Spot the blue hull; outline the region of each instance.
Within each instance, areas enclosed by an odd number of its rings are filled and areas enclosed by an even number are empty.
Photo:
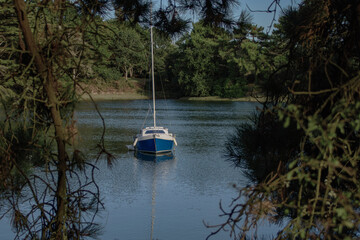
[[[136,150],[140,151],[140,152],[157,153],[169,152],[173,150],[174,145],[174,141],[154,138],[155,139],[150,139],[138,141],[136,146]]]

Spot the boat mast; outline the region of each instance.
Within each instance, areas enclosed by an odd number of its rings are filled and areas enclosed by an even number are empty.
[[[150,4],[150,28],[151,52],[151,70],[152,88],[153,108],[153,115],[154,127],[156,127],[156,117],[155,100],[155,91],[154,74],[154,57],[153,40],[153,36],[152,27],[153,29],[152,20],[152,1]]]

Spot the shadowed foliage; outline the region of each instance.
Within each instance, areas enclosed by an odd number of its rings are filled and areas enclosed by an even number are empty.
[[[216,230],[210,236],[230,225],[232,236],[237,239],[245,239],[254,228],[259,228],[258,223],[262,218],[274,222],[283,221],[276,239],[352,239],[358,236],[360,227],[359,204],[359,185],[360,121],[359,117],[360,99],[359,51],[360,3],[356,1],[331,1],[303,0],[297,8],[290,8],[285,13],[273,34],[286,55],[287,61],[271,74],[268,82],[263,84],[268,90],[267,99],[261,111],[250,124],[244,124],[239,127],[237,132],[227,143],[228,153],[234,163],[247,169],[250,178],[254,183],[250,186],[240,189],[240,193],[230,209],[221,208],[225,222],[216,226]]]

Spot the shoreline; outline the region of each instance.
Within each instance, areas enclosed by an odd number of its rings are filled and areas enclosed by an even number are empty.
[[[82,90],[78,89],[78,93],[80,96],[80,101],[90,101],[89,92],[94,101],[101,101],[124,100],[137,100],[150,99],[150,97],[144,94],[143,88],[140,82],[144,79],[128,79],[130,86],[120,88],[115,86],[114,83],[107,83],[99,84],[101,83],[86,84],[82,84]],[[247,96],[239,98],[222,98],[218,96],[196,97],[183,97],[177,98],[175,94],[171,97],[167,97],[167,99],[172,99],[188,101],[202,101],[206,102],[217,101],[252,102],[264,102],[266,98],[260,95],[259,97]],[[159,95],[163,96],[162,94]],[[162,99],[161,98],[156,99]]]
[[[265,98],[263,97],[256,98],[254,97],[248,96],[240,98],[222,98],[218,96],[210,96],[208,97],[184,97],[179,99],[179,100],[196,101],[225,101],[244,102],[261,102],[265,100]]]
[[[91,95],[95,102],[96,101],[101,101],[122,100],[137,100],[148,99],[150,98],[146,96],[141,94],[130,92],[120,92],[118,93],[92,93]],[[261,97],[257,98],[248,96],[240,98],[221,98],[217,96],[211,96],[207,97],[183,97],[176,99],[178,100],[193,101],[224,101],[245,102],[259,102],[264,101],[265,97]],[[82,94],[80,101],[89,101],[90,97],[86,94]]]

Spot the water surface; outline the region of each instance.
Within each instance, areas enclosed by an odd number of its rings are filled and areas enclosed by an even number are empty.
[[[227,207],[233,198],[237,196],[237,192],[231,185],[244,186],[247,182],[239,169],[235,169],[224,157],[224,145],[228,136],[233,133],[235,126],[247,120],[248,116],[255,111],[257,103],[241,102],[206,102],[171,100],[157,100],[157,125],[168,127],[169,131],[176,134],[178,144],[173,156],[158,162],[134,155],[134,152],[128,152],[126,145],[132,144],[133,136],[145,125],[152,125],[152,116],[148,110],[151,103],[146,100],[135,100],[133,101],[106,101],[98,102],[98,107],[106,123],[105,143],[108,151],[115,155],[114,167],[108,168],[105,161],[98,162],[98,169],[96,178],[100,188],[105,208],[97,219],[104,227],[101,239],[111,240],[120,239],[159,239],[164,240],[203,239],[214,230],[205,227],[204,222],[211,224],[217,224],[223,221],[220,217],[219,202]],[[102,122],[91,102],[82,102],[77,106],[76,117],[79,134],[79,140],[81,147],[91,160],[97,154],[93,147],[100,137],[102,132]],[[230,239],[229,233],[222,232],[210,239]],[[266,234],[272,234],[273,230],[265,224],[261,231]]]
[[[234,169],[230,163],[225,161],[224,154],[224,144],[227,138],[233,131],[235,126],[246,120],[248,115],[255,111],[256,103],[240,102],[198,102],[167,100],[157,101],[157,125],[169,127],[170,132],[176,133],[178,145],[172,160],[155,163],[136,158],[133,153],[127,151],[126,145],[132,143],[133,135],[139,131],[142,126],[152,124],[152,115],[148,114],[149,102],[145,100],[139,101],[119,101],[99,102],[99,108],[106,122],[106,143],[109,151],[116,154],[117,160],[112,170],[106,170],[104,163],[97,178],[103,192],[106,209],[103,215],[103,220],[106,224],[103,235],[104,239],[204,239],[212,231],[204,226],[204,222],[214,224],[221,223],[219,205],[220,200],[226,205],[238,194],[232,187],[233,182],[241,186],[246,182],[239,169]],[[80,132],[90,133],[87,138],[95,138],[95,133],[100,131],[101,122],[94,112],[91,105],[84,103],[79,106],[78,117]],[[228,233],[222,233],[212,239],[228,239]],[[143,120],[147,115],[147,121]]]

